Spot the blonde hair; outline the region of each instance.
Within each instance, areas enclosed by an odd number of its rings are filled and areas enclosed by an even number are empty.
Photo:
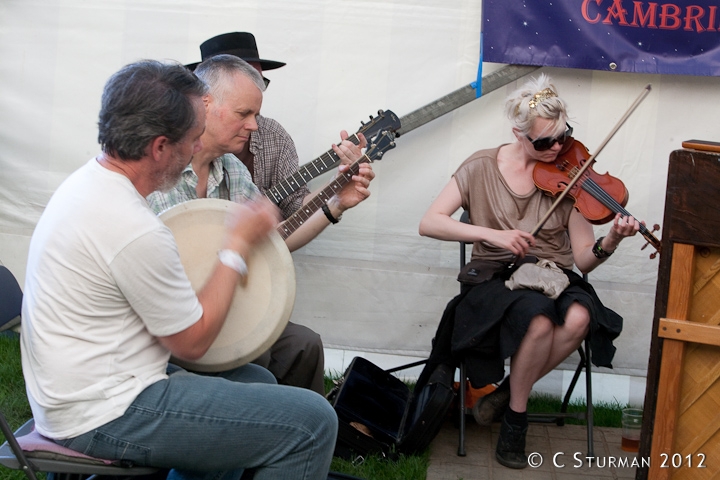
[[[543,73],[537,78],[532,78],[508,96],[505,105],[505,112],[513,126],[523,134],[528,135],[534,124],[535,118],[540,117],[554,121],[557,130],[567,122],[568,117],[565,103],[558,95],[556,88],[551,82],[551,78]]]

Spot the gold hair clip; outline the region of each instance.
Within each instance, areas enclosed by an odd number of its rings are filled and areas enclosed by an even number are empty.
[[[535,94],[528,104],[530,109],[536,108],[536,106],[544,101],[549,98],[553,97],[557,97],[557,94],[549,88],[547,88]]]

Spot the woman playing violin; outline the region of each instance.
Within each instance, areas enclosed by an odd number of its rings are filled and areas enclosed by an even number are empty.
[[[596,365],[609,367],[615,350],[612,341],[621,332],[622,320],[616,313],[603,306],[591,286],[572,270],[574,266],[586,274],[601,264],[614,252],[624,237],[635,235],[641,224],[631,216],[616,215],[608,234],[595,240],[592,225],[574,208],[572,198],[563,199],[535,237],[528,233],[549,210],[555,200],[535,187],[532,170],[538,162],[553,162],[572,133],[564,102],[545,74],[527,83],[508,97],[505,108],[516,140],[497,148],[477,151],[461,165],[422,218],[419,230],[421,235],[443,240],[473,243],[472,260],[461,272],[462,293],[448,304],[441,326],[452,324],[452,334],[436,335],[436,343],[450,337],[453,359],[464,357],[472,384],[477,387],[502,380],[504,375],[504,359],[511,358],[511,373],[493,393],[480,399],[473,409],[476,421],[487,426],[497,419],[502,421],[495,457],[500,463],[511,468],[523,468],[528,464],[524,449],[528,423],[526,409],[528,398],[534,383],[551,371],[580,346],[587,334],[591,332],[592,360]],[[555,298],[531,288],[510,289],[505,284],[520,265],[527,262],[537,262],[555,271],[568,286]],[[469,213],[469,224],[450,218],[461,206]],[[444,349],[443,345],[435,345],[432,351]]]

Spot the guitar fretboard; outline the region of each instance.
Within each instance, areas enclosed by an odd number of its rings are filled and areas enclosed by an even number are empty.
[[[313,179],[338,165],[340,160],[336,153],[331,149],[314,160],[300,167],[297,172],[276,184],[266,192],[266,196],[277,205],[283,200]],[[356,133],[346,139],[350,141],[355,145],[359,145],[360,140]]]
[[[359,173],[360,164],[371,161],[367,155],[363,155],[359,160],[350,165],[348,169],[339,175],[322,190],[315,195],[312,199],[305,203],[302,207],[289,217],[276,228],[282,239],[286,239],[300,227],[336,193],[351,181],[353,175]]]

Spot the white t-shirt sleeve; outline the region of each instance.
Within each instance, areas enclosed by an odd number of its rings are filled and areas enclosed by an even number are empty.
[[[110,263],[110,268],[119,288],[152,335],[158,337],[173,335],[190,327],[202,317],[203,310],[180,261],[178,250],[171,232],[165,228],[159,228],[141,236],[126,246]]]

